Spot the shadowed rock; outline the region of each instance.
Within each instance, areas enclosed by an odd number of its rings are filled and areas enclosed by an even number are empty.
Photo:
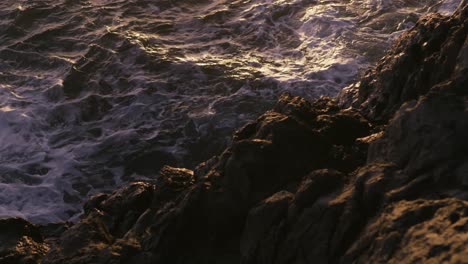
[[[11,219],[4,219],[0,220],[0,263],[11,264],[23,264],[38,263],[49,249],[42,236],[38,227],[22,219],[13,218]]]

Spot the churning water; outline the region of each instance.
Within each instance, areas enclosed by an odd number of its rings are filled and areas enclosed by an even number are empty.
[[[325,95],[333,95],[356,78],[360,71],[377,60],[396,36],[413,25],[421,14],[436,11],[450,14],[461,1],[418,0],[145,0],[3,0],[0,4],[0,217],[19,216],[37,222],[52,222],[76,218],[86,197],[100,191],[107,191],[129,181],[153,177],[163,164],[191,167],[223,149],[234,129],[255,118],[272,105],[279,94],[286,91],[309,98]]]

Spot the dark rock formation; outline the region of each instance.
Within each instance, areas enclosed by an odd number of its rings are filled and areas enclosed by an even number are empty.
[[[84,214],[79,222],[63,230],[59,238],[43,240],[39,229],[22,220],[4,220],[0,225],[6,231],[13,222],[14,230],[0,234],[0,259],[20,263],[113,263],[285,263],[465,263],[468,259],[468,122],[468,7],[465,3],[451,18],[433,15],[422,18],[414,28],[403,35],[384,59],[361,80],[360,84],[345,89],[338,99],[324,98],[311,102],[287,94],[282,96],[274,108],[235,133],[232,144],[221,154],[201,164],[193,171],[165,166],[156,180],[150,183],[132,183],[110,194],[101,194],[90,199],[84,206]]]
[[[348,106],[352,105],[360,110],[365,116],[374,121],[386,122],[405,102],[416,100],[422,95],[426,94],[436,85],[446,82],[454,82],[452,86],[463,85],[468,78],[467,69],[467,44],[466,36],[467,32],[466,9],[467,1],[462,2],[457,13],[450,17],[446,17],[436,14],[429,15],[420,19],[413,29],[401,36],[388,53],[375,68],[371,69],[361,80],[352,87],[342,92],[340,98],[342,106]],[[451,89],[457,90],[455,87]]]
[[[49,249],[42,236],[38,227],[24,220],[16,218],[6,219],[0,220],[0,263],[10,264],[23,263],[27,264],[38,263]]]
[[[220,263],[237,263],[242,259],[257,255],[254,247],[258,247],[257,242],[274,250],[273,243],[281,243],[278,239],[285,235],[279,226],[277,236],[265,244],[263,235],[270,235],[269,228],[275,228],[275,218],[282,223],[288,215],[289,205],[283,196],[291,200],[296,199],[301,206],[313,205],[320,197],[341,189],[348,181],[346,175],[336,170],[319,170],[331,164],[347,173],[365,162],[363,143],[356,143],[356,137],[370,135],[370,125],[354,110],[340,110],[331,98],[321,99],[327,103],[318,102],[311,104],[301,98],[283,95],[274,110],[266,113],[253,123],[249,124],[235,134],[232,145],[219,156],[199,166],[194,173],[183,169],[164,167],[156,184],[135,183],[108,195],[104,194],[93,197],[85,206],[85,214],[82,220],[63,234],[57,247],[51,249],[44,259],[44,263],[82,263],[122,261],[130,263]],[[253,235],[244,231],[246,220],[255,231]],[[260,225],[265,219],[254,220],[260,217],[269,217],[270,226]],[[260,215],[252,211],[260,204],[267,204],[259,209]],[[356,128],[350,133],[341,129],[347,126]],[[246,241],[240,250],[239,240]],[[262,226],[264,232],[257,230],[257,225]],[[263,250],[266,257],[272,252]],[[259,241],[250,241],[253,236]],[[277,201],[283,209],[277,208]],[[298,189],[297,198],[293,195]],[[279,190],[287,190],[278,194]]]

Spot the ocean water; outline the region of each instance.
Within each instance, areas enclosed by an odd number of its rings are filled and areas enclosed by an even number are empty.
[[[230,0],[151,0],[3,0],[0,4],[0,217],[18,216],[39,223],[75,220],[80,213],[83,201],[92,194],[113,189],[130,181],[154,178],[162,164],[191,168],[222,150],[229,141],[233,131],[271,107],[280,93],[288,92],[311,99],[324,95],[332,96],[357,78],[361,71],[376,62],[397,36],[414,25],[420,15],[430,12],[452,13],[460,1],[453,0]]]

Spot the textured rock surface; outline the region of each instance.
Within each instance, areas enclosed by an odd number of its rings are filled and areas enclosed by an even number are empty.
[[[401,201],[385,208],[377,219],[367,226],[359,240],[353,244],[342,261],[348,263],[352,262],[357,263],[466,263],[468,256],[467,246],[468,236],[468,202],[455,199],[444,199],[442,200],[425,200]]]
[[[427,94],[432,87],[440,83],[449,82],[464,83],[468,77],[467,70],[467,43],[466,36],[468,28],[466,18],[467,14],[466,1],[463,2],[464,8],[460,8],[457,13],[450,17],[446,17],[436,14],[429,15],[419,20],[414,28],[401,36],[388,53],[375,68],[371,69],[357,84],[341,93],[340,99],[342,106],[352,105],[360,110],[367,117],[372,120],[384,122],[393,116],[403,103],[418,99],[419,96]]]
[[[0,223],[0,229],[11,221],[21,223],[20,228],[1,236],[0,258],[9,258],[27,263],[56,263],[274,263],[465,263],[468,258],[468,84],[468,42],[467,37],[468,9],[466,5],[450,18],[434,15],[426,16],[411,30],[403,35],[386,57],[357,84],[344,90],[338,99],[323,98],[313,102],[284,94],[274,108],[235,133],[232,144],[221,154],[201,164],[194,171],[164,166],[155,181],[150,183],[133,183],[110,194],[96,195],[85,204],[82,219],[71,227],[62,229],[60,238],[42,239],[40,230],[22,220],[5,220]]]
[[[26,221],[21,219],[4,219],[0,221],[0,263],[11,264],[20,264],[38,263],[48,250],[49,249],[42,236],[37,226],[33,225]]]

